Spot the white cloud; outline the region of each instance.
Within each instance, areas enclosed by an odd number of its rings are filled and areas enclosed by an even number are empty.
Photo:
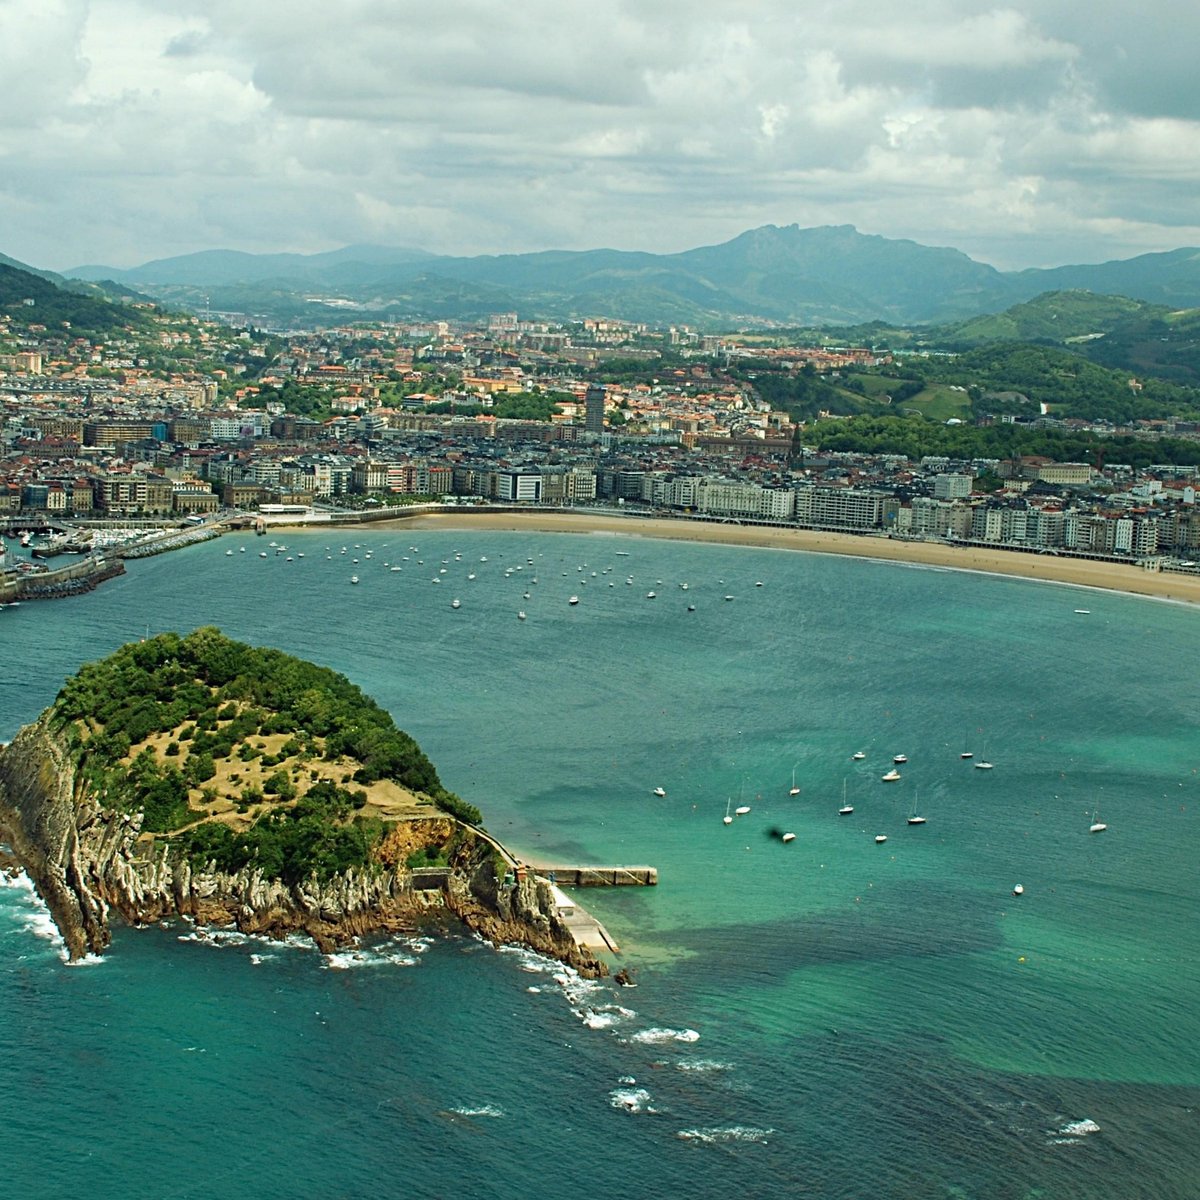
[[[970,0],[918,0],[899,9],[880,0],[750,1],[734,9],[706,0],[566,6],[557,0],[498,6],[488,0],[448,0],[440,6],[381,0],[0,0],[0,68],[9,98],[0,111],[0,250],[45,266],[100,260],[121,264],[216,245],[255,250],[315,250],[355,241],[388,241],[459,253],[602,245],[667,251],[719,240],[759,223],[854,223],[866,231],[956,246],[1003,266],[1120,256],[1200,240],[1191,200],[1200,162],[1200,105],[1187,50],[1200,30],[1200,15],[1182,11],[1171,29],[1110,0],[1030,0],[1019,7]]]

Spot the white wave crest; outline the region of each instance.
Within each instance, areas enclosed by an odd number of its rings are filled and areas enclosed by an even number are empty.
[[[13,874],[0,872],[0,886],[11,894],[17,905],[13,915],[19,923],[20,932],[31,934],[39,939],[50,943],[65,963],[69,961],[66,946],[50,914],[49,909],[36,891],[32,882],[24,872]]]
[[[682,1059],[676,1065],[678,1070],[688,1072],[704,1073],[730,1071],[734,1069],[733,1064],[715,1060],[701,1059]]]
[[[610,1103],[612,1107],[631,1113],[653,1113],[657,1111],[651,1104],[651,1095],[643,1088],[616,1088],[610,1094]]]
[[[628,1040],[635,1043],[644,1044],[664,1044],[672,1042],[691,1043],[699,1040],[700,1035],[697,1031],[689,1029],[678,1030],[659,1027],[654,1027],[631,1035]]]
[[[1079,1120],[1065,1123],[1056,1130],[1047,1140],[1047,1145],[1070,1145],[1080,1143],[1085,1136],[1100,1132],[1100,1127],[1092,1119],[1084,1118]]]
[[[105,961],[103,956],[90,953],[76,960],[68,960],[64,952],[64,957],[65,965],[71,968],[91,967],[100,965]]]
[[[463,1106],[455,1107],[449,1110],[456,1115],[473,1118],[479,1117],[494,1118],[502,1118],[506,1115],[503,1109],[494,1105],[487,1104],[479,1106]]]
[[[417,966],[419,960],[398,946],[389,944],[370,948],[356,947],[323,955],[323,965],[324,969],[339,970],[387,966]]]
[[[737,1142],[767,1144],[769,1138],[774,1134],[775,1130],[744,1126],[728,1126],[726,1127],[710,1127],[680,1130],[676,1136],[682,1140],[711,1145],[733,1143]]]

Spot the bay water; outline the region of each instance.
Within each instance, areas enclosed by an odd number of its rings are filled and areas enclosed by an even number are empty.
[[[533,1189],[602,1194],[781,1197],[1192,1197],[1200,1195],[1197,821],[1200,756],[1195,660],[1200,616],[1193,608],[1055,585],[828,556],[630,537],[387,529],[241,535],[140,562],[89,596],[0,610],[0,741],[37,716],[77,667],[147,633],[212,624],[238,640],[277,647],[345,672],[422,744],[446,785],[483,809],[488,828],[518,851],[544,860],[657,866],[659,886],[577,892],[618,941],[636,988],[586,981],[525,951],[495,949],[457,931],[368,943],[325,958],[302,940],[279,944],[177,926],[117,932],[103,961],[66,968],[44,910],[22,879],[0,888],[0,1119],[13,1194],[25,1197],[517,1196]],[[901,752],[900,781],[880,781]]]

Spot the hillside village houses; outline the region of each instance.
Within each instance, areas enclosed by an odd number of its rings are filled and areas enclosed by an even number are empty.
[[[0,360],[0,514],[40,513],[62,519],[175,518],[275,504],[380,505],[411,497],[451,496],[512,504],[549,505],[611,504],[722,520],[779,522],[814,528],[971,542],[1039,551],[1140,558],[1200,552],[1200,523],[1192,468],[1132,469],[1032,459],[966,462],[840,453],[795,455],[797,431],[789,419],[700,360],[649,383],[603,385],[604,427],[587,430],[586,397],[595,380],[579,364],[599,346],[630,331],[619,322],[595,321],[588,332],[593,346],[554,344],[553,330],[498,313],[486,331],[408,326],[376,331],[372,348],[348,356],[341,347],[362,341],[361,329],[290,335],[268,373],[242,388],[230,352],[258,353],[238,332],[191,325],[162,337],[177,348],[186,337],[227,359],[207,374],[165,373],[139,363],[132,346],[46,338]],[[561,410],[548,421],[500,419],[491,411],[500,396],[552,391]],[[330,415],[320,420],[286,411],[275,397],[291,381],[323,390]],[[824,370],[864,360],[870,351],[827,352],[798,348],[770,353]],[[738,353],[738,347],[714,340],[706,348],[715,355]],[[975,490],[980,475],[1000,479],[997,491]],[[431,339],[413,347],[413,332]],[[694,337],[676,329],[670,339]]]

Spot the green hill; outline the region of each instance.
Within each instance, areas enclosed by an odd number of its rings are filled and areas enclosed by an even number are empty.
[[[1047,293],[998,313],[978,317],[938,329],[936,336],[940,343],[951,348],[970,348],[1000,341],[1017,342],[1045,342],[1062,345],[1102,338],[1124,322],[1147,313],[1166,313],[1167,309],[1121,296],[1102,295],[1080,290]]]
[[[100,337],[122,330],[141,328],[149,324],[146,315],[134,308],[107,300],[98,295],[84,294],[61,287],[42,275],[0,263],[0,308],[17,326],[42,325],[51,333],[58,335]]]

